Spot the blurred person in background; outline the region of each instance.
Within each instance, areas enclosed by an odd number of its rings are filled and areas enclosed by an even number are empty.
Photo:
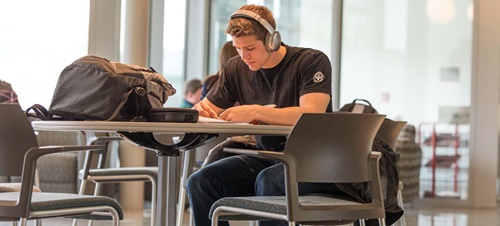
[[[183,108],[191,108],[201,100],[202,85],[200,80],[198,79],[191,79],[186,82],[184,88],[184,97],[180,107]]]
[[[232,58],[239,55],[235,47],[232,45],[232,41],[227,41],[223,46],[219,54],[219,69],[216,73],[205,78],[202,83],[202,92],[201,99],[203,99],[209,91],[214,85],[218,80],[221,73],[227,61]]]

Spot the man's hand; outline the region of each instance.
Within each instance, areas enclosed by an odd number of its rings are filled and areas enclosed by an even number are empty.
[[[264,108],[266,108],[266,107],[259,105],[240,105],[242,106],[237,106],[229,108],[220,114],[220,118],[227,121],[240,122],[245,122],[249,123],[253,121],[258,113]]]
[[[205,99],[201,101],[193,106],[193,109],[195,109],[199,111],[199,115],[206,117],[213,118],[218,118],[218,114],[213,110],[214,105],[210,103],[211,102]],[[219,110],[218,107],[217,110]]]

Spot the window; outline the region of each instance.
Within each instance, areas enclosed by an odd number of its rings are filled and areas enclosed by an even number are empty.
[[[89,0],[76,0],[72,1],[60,0],[47,0],[43,1],[33,0],[25,0],[21,1],[0,1],[0,29],[2,33],[0,40],[0,60],[2,67],[0,78],[10,83],[18,95],[21,106],[24,109],[36,103],[49,107],[53,91],[60,73],[64,68],[78,58],[87,54],[88,48]]]
[[[171,106],[180,106],[183,96],[183,89],[185,77],[185,58],[186,48],[185,44],[186,20],[186,0],[165,0],[164,17],[164,24],[163,45],[164,49],[163,54],[163,75],[172,85],[177,91],[177,93],[169,98],[166,105]]]
[[[404,120],[417,128],[417,135],[423,152],[420,179],[420,197],[432,198],[441,197],[456,199],[467,199],[469,156],[469,109],[471,101],[472,0],[453,1],[449,0],[412,1],[408,0],[357,0],[355,1],[343,1],[343,15],[341,63],[341,80],[340,101],[341,105],[350,102],[356,98],[368,99],[380,113],[387,114],[390,119]],[[443,163],[432,167],[433,158]],[[430,144],[433,136],[437,139],[435,143]]]

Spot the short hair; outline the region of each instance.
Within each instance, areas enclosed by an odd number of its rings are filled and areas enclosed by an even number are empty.
[[[266,42],[266,37],[270,32],[262,25],[258,21],[251,19],[242,17],[231,18],[227,26],[226,31],[227,34],[237,37],[249,35],[254,35],[265,44]],[[268,22],[275,30],[276,28],[276,23],[272,13],[267,7],[252,4],[248,5],[245,5],[240,8],[240,10],[246,10],[251,11],[257,14],[262,18]]]
[[[202,85],[201,86],[201,81],[198,79],[191,79],[185,83],[184,89],[184,93],[185,95],[189,93],[189,92],[194,93],[200,89],[201,89]]]

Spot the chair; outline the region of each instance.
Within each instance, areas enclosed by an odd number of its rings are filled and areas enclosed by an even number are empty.
[[[45,179],[50,179],[44,177],[49,177],[52,179],[57,178],[61,178],[61,181],[69,179],[65,176],[60,174],[68,174],[73,176],[76,174],[71,174],[72,170],[65,167],[72,165],[71,161],[67,161],[64,163],[65,170],[60,170],[61,167],[52,167],[46,162],[55,162],[67,160],[70,154],[75,154],[73,153],[58,153],[55,155],[46,155],[38,159],[35,174],[35,185],[33,188],[33,192],[41,192],[41,188],[49,189],[44,191],[50,191],[50,188],[55,187],[64,188],[72,186],[63,186],[66,185],[71,185],[71,180],[64,184],[56,184],[56,186],[45,186],[48,184],[42,184],[41,181]],[[67,145],[78,144],[79,132],[60,132],[56,133],[50,132],[40,131],[36,134],[38,144],[39,146],[54,145]],[[20,177],[8,177],[2,176],[10,183],[0,183],[0,192],[20,192],[21,188]],[[35,219],[35,225],[41,225],[41,219]],[[17,222],[13,222],[13,226],[17,225]],[[58,166],[64,165],[58,162]],[[60,190],[70,190],[68,189],[57,189]],[[39,172],[42,172],[41,177]],[[71,190],[66,192],[72,192]],[[76,182],[74,186],[76,187]]]
[[[38,146],[34,131],[31,125],[20,106],[17,104],[0,104],[0,148],[0,175],[5,176],[21,176],[21,188],[19,192],[8,192],[0,193],[0,221],[19,221],[20,225],[23,226],[27,224],[27,220],[54,217],[60,217],[64,216],[73,217],[84,215],[111,216],[113,220],[113,225],[118,226],[123,218],[123,213],[121,207],[118,202],[108,197],[79,195],[66,193],[38,192],[32,192],[35,175],[36,162],[39,157],[49,154],[74,151],[93,150],[101,150],[104,146],[81,146],[77,145],[63,146]]]
[[[227,197],[220,199],[213,204],[210,213],[212,220],[212,225],[218,225],[218,220],[267,220],[271,219],[288,221],[289,225],[302,224],[324,224],[331,225],[348,224],[360,219],[369,219],[378,218],[381,225],[385,225],[385,215],[379,173],[379,165],[380,153],[372,152],[372,144],[377,131],[385,116],[373,114],[357,114],[336,112],[323,114],[306,113],[301,116],[290,133],[284,151],[280,152],[239,149],[224,149],[228,152],[278,160],[284,164],[285,170],[286,196],[258,197]],[[346,197],[332,194],[313,194],[298,196],[298,182],[339,183],[364,182],[372,181],[372,203],[360,203]]]
[[[407,123],[406,121],[394,121],[389,119],[385,119],[379,129],[377,133],[395,152],[396,148],[397,139],[401,131]],[[403,185],[402,181],[399,181],[398,186],[397,196],[398,204],[403,209],[403,200],[402,195]],[[405,226],[405,216],[404,213],[396,223],[402,226]]]
[[[391,148],[395,149],[396,147],[397,139],[401,131],[407,123],[406,121],[394,121],[386,118],[380,127],[377,133]]]
[[[154,226],[156,215],[156,198],[158,167],[130,167],[108,168],[105,165],[108,152],[109,143],[122,140],[120,137],[108,136],[99,136],[101,137],[96,137],[90,142],[92,145],[101,144],[105,145],[105,148],[96,152],[87,152],[85,158],[82,169],[79,175],[81,182],[79,194],[84,194],[88,180],[89,181],[95,182],[94,195],[99,195],[102,182],[103,183],[115,183],[131,181],[143,181],[150,182],[152,186],[151,211],[151,225]],[[91,169],[92,161],[94,155],[98,155],[98,160],[96,168]],[[73,225],[76,225],[75,220]]]

